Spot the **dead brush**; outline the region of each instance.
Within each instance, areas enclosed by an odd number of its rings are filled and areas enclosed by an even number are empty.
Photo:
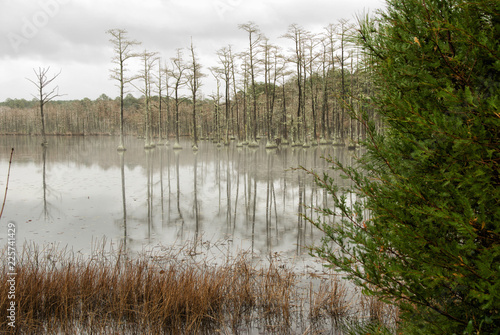
[[[256,302],[265,323],[265,328],[269,331],[281,333],[290,328],[292,320],[293,307],[291,303],[292,297],[295,291],[296,278],[295,274],[284,267],[278,267],[272,258],[271,258],[267,269],[261,269],[259,275],[259,281],[257,289],[258,297]]]
[[[240,255],[231,263],[227,269],[230,277],[228,283],[226,303],[226,316],[233,333],[237,331],[238,328],[244,324],[248,325],[250,323],[252,313],[256,305],[258,298],[256,294],[256,270],[251,267],[244,255]]]
[[[348,316],[350,310],[349,293],[347,288],[343,282],[339,280],[338,276],[334,276],[329,279],[323,279],[319,282],[317,292],[313,288],[313,282],[310,283],[309,298],[310,302],[309,306],[310,306],[309,314],[311,321],[318,322],[322,319],[329,317],[333,324],[339,324],[342,319]]]
[[[16,280],[17,330],[23,333],[53,333],[57,332],[72,333],[77,329],[83,332],[90,332],[102,331],[102,325],[110,326],[116,330],[126,330],[139,329],[154,333],[198,333],[201,329],[208,330],[220,320],[227,307],[228,288],[232,285],[232,275],[230,267],[212,268],[205,266],[196,267],[180,261],[166,264],[160,266],[144,256],[137,259],[114,263],[110,258],[94,255],[89,260],[69,255],[62,263],[55,260],[50,251],[34,249],[25,246],[17,272]],[[3,294],[0,303],[1,311],[0,332],[9,331],[5,313],[9,302]],[[6,283],[6,266],[4,263],[1,276],[1,288],[7,291]]]
[[[34,245],[25,245],[18,259],[16,282],[16,331],[21,334],[117,334],[211,334],[216,332],[233,333],[258,328],[269,333],[290,333],[299,323],[303,330],[318,317],[336,320],[345,316],[349,307],[346,303],[346,289],[339,280],[323,281],[317,291],[312,290],[307,294],[307,278],[296,274],[272,258],[262,267],[255,267],[248,253],[227,260],[220,265],[211,265],[209,261],[170,251],[158,254],[144,253],[128,258],[123,250],[106,251],[102,248],[93,249],[91,255],[86,256],[53,246],[41,247]],[[10,302],[5,294],[0,294],[0,333],[7,333],[12,329],[8,326],[6,314]],[[377,304],[366,299],[361,302],[371,315],[381,318],[383,312]],[[2,258],[2,272],[0,276],[0,290],[8,292],[6,256]],[[2,249],[0,253],[3,257],[7,249]]]
[[[388,315],[393,314],[388,312],[395,308],[394,307],[380,300],[376,296],[370,295],[366,295],[362,294],[360,297],[359,306],[361,312],[360,314],[371,321],[381,324],[386,324],[388,320]]]

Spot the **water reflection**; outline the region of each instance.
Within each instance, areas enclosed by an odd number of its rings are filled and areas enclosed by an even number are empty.
[[[42,159],[43,163],[42,170],[42,178],[43,198],[43,212],[44,220],[47,221],[49,217],[48,207],[47,200],[47,193],[46,172],[46,153],[47,149],[46,146],[42,146]]]
[[[122,198],[123,214],[123,244],[124,250],[127,250],[127,242],[128,238],[127,231],[127,214],[126,197],[125,176],[125,151],[118,151],[118,154],[120,158],[121,181]]]
[[[199,207],[197,191],[197,167],[198,163],[197,160],[198,156],[197,155],[198,151],[194,151],[194,162],[193,177],[193,181],[194,195],[193,204],[195,223],[195,230],[194,241],[195,239],[194,248],[195,253],[198,245],[198,243],[200,230],[199,221]]]
[[[0,136],[0,173],[7,171],[10,148],[15,147],[8,197],[4,214],[5,220],[13,220],[20,224],[19,239],[58,243],[72,246],[78,250],[89,250],[93,240],[104,236],[133,250],[140,250],[147,245],[181,243],[190,240],[195,242],[194,253],[199,244],[223,240],[234,248],[250,250],[256,253],[283,252],[300,255],[307,251],[304,247],[316,241],[321,236],[300,214],[315,215],[312,208],[330,205],[327,194],[316,186],[305,173],[289,168],[301,166],[312,168],[321,173],[329,168],[321,156],[335,155],[347,163],[352,153],[337,147],[285,148],[268,150],[262,147],[256,149],[232,145],[219,147],[211,142],[200,142],[198,152],[187,149],[175,151],[167,146],[145,149],[141,141],[134,138],[125,138],[126,152],[116,152],[116,137],[52,137],[47,147],[38,146],[38,142],[23,136]],[[43,219],[36,215],[39,200],[42,204]],[[36,190],[41,181],[43,188],[42,193]],[[188,142],[180,144],[185,148],[190,147]]]

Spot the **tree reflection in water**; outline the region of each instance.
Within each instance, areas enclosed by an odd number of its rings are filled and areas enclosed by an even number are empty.
[[[335,156],[346,164],[354,152],[342,147],[327,146],[306,148],[285,146],[275,149],[237,147],[235,143],[220,147],[208,141],[200,141],[198,151],[176,150],[163,146],[145,150],[140,139],[125,137],[127,152],[116,154],[116,143],[112,137],[50,138],[51,144],[43,149],[40,160],[40,145],[24,136],[0,136],[0,145],[4,148],[16,147],[16,155],[23,158],[14,164],[5,218],[20,222],[37,221],[37,226],[27,226],[22,235],[28,240],[58,241],[63,244],[70,244],[78,248],[88,248],[92,239],[103,236],[121,241],[131,250],[142,250],[145,246],[181,244],[187,241],[197,241],[195,252],[199,252],[202,245],[222,240],[238,249],[251,250],[259,255],[282,251],[290,255],[307,254],[306,246],[320,240],[321,235],[299,214],[316,215],[311,208],[330,204],[327,194],[315,186],[312,180],[301,171],[290,169],[301,166],[314,169],[321,173],[329,168],[320,156]],[[42,199],[43,221],[34,215],[40,202],[34,203],[35,198]],[[3,149],[0,158],[0,170],[8,165],[8,153]],[[40,193],[32,194],[33,186],[40,183],[43,187]],[[57,204],[57,215],[51,214],[51,203]],[[55,198],[49,184],[59,194]],[[188,142],[180,144],[189,149]]]

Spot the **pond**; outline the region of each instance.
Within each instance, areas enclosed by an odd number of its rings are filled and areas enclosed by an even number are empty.
[[[227,251],[250,250],[256,254],[282,253],[290,257],[305,256],[308,252],[306,247],[320,240],[322,233],[303,219],[300,213],[315,216],[311,207],[329,206],[333,203],[322,190],[314,184],[311,177],[294,168],[301,166],[320,172],[328,169],[327,163],[320,157],[332,155],[347,164],[356,152],[343,147],[319,146],[307,148],[297,147],[285,147],[267,151],[262,143],[259,148],[238,147],[234,144],[220,147],[210,141],[201,141],[197,152],[193,152],[187,138],[181,142],[183,150],[175,150],[167,145],[145,150],[144,141],[133,137],[126,137],[126,152],[117,153],[118,138],[110,136],[80,137],[48,137],[49,142],[46,148],[40,146],[40,138],[29,136],[0,136],[0,194],[5,190],[11,148],[15,148],[3,216],[4,228],[10,220],[17,224],[17,243],[57,244],[87,253],[96,242],[105,238],[113,243],[122,243],[127,250],[138,251],[157,245],[181,245],[189,241],[204,244],[216,244]],[[6,246],[6,227],[0,235],[0,247]]]

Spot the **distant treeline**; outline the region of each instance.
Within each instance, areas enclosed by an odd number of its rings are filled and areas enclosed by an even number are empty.
[[[72,135],[119,134],[119,118],[120,102],[118,97],[113,99],[103,94],[93,101],[89,99],[62,101],[51,101],[45,108],[46,134],[51,135]],[[346,109],[342,112],[341,102],[331,91],[325,102],[316,107],[316,115],[313,115],[311,100],[306,112],[310,140],[346,140],[352,138],[356,140],[365,133],[358,123],[351,120]],[[8,99],[0,104],[0,134],[40,134],[41,128],[38,100]],[[293,141],[299,126],[292,116],[297,107],[296,89],[292,81],[283,87],[276,85],[276,93],[275,102],[282,106],[273,111],[275,116],[272,121],[274,137],[286,141]],[[197,99],[198,134],[202,137],[217,137],[223,142],[226,131],[225,114],[221,112],[225,107],[225,102],[217,102],[212,99]],[[135,98],[131,93],[124,98],[125,118],[125,134],[139,136],[144,134],[145,123],[143,109],[144,97]],[[238,139],[245,140],[245,131],[242,120],[245,108],[249,105],[249,96],[245,97],[243,92],[238,92],[237,99],[232,99],[229,115],[229,135],[236,138],[239,132],[242,136]],[[174,102],[172,98],[162,97],[162,116],[161,137],[166,138],[167,134],[174,136]],[[258,132],[262,137],[267,134],[267,116],[265,112],[265,103],[264,84],[258,83],[256,90],[258,94],[257,122]],[[181,134],[192,135],[191,109],[192,100],[184,97],[179,107],[180,111],[179,125]],[[160,137],[159,96],[152,96],[152,108],[157,110],[152,115],[154,137]],[[323,101],[323,97],[317,95],[314,99]],[[323,118],[322,110],[326,111]],[[324,127],[325,137],[322,133]]]
[[[134,79],[139,87],[145,77],[148,81],[146,94],[138,98],[130,94],[124,96],[124,134],[142,136],[148,132],[155,138],[166,138],[177,133],[192,136],[195,132],[199,138],[210,138],[223,143],[235,138],[241,143],[247,143],[261,137],[266,137],[268,141],[304,145],[322,143],[352,144],[363,138],[365,120],[375,120],[375,112],[366,101],[374,93],[370,77],[370,67],[353,42],[354,27],[346,21],[339,21],[338,25],[329,25],[319,34],[315,35],[293,24],[283,37],[294,41],[296,48],[288,54],[270,43],[255,25],[249,24],[239,27],[254,35],[254,41],[246,52],[232,53],[230,46],[217,51],[221,66],[208,69],[217,83],[217,92],[207,97],[198,91],[194,100],[192,95],[179,93],[189,91],[193,73],[188,59],[183,59],[179,50],[170,68],[157,62],[158,70],[149,69],[145,76]],[[111,98],[103,94],[99,98],[65,101],[51,101],[44,107],[46,135],[69,135],[120,134],[120,97]],[[38,100],[8,99],[0,104],[0,134],[38,134],[42,131]],[[177,74],[173,65],[184,67]],[[207,76],[197,67],[197,76]],[[192,60],[196,59],[192,46]]]

